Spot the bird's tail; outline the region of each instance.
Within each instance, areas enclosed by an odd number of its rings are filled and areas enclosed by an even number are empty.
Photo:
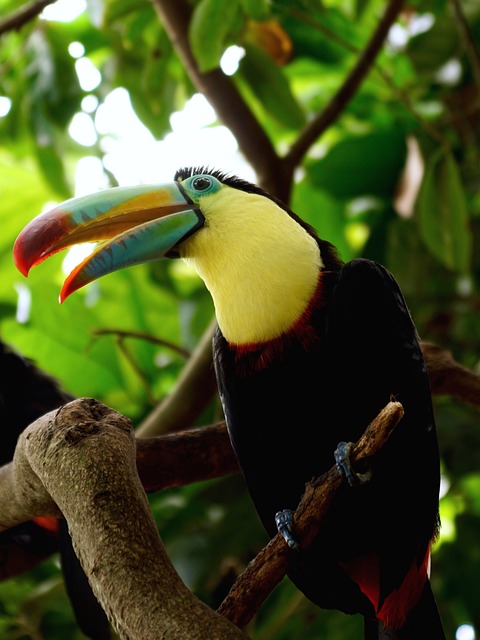
[[[431,588],[429,580],[427,580],[420,600],[410,613],[407,619],[406,625],[402,629],[396,630],[386,629],[380,620],[365,620],[365,631],[364,636],[365,640],[446,640],[445,634],[442,623],[434,597]]]

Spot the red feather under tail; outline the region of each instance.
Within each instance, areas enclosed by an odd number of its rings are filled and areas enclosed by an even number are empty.
[[[381,621],[386,628],[394,630],[404,628],[409,614],[421,598],[427,578],[427,574],[430,555],[430,548],[428,548],[424,558],[419,564],[414,560],[401,585],[385,597],[380,606],[380,584],[379,557],[373,553],[358,558],[342,565],[351,578],[357,583],[361,590],[373,605],[377,619]]]

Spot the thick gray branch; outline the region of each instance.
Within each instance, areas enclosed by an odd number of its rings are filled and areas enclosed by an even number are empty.
[[[67,520],[74,547],[95,593],[121,638],[141,640],[153,638],[223,640],[245,637],[239,629],[198,600],[180,580],[163,548],[147,499],[136,470],[135,441],[127,419],[95,400],[80,398],[38,420],[23,433],[18,443],[13,464],[4,468],[0,486],[1,506],[12,503],[12,508],[3,513],[2,529],[19,521],[15,509],[25,516],[62,513]]]

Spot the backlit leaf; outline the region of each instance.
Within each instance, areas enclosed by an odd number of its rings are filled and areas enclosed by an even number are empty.
[[[227,37],[238,14],[239,7],[238,0],[230,0],[226,3],[222,0],[202,0],[195,8],[189,30],[189,36],[191,47],[201,71],[205,72],[219,66],[220,59],[227,46]]]
[[[457,165],[452,153],[448,150],[442,149],[428,159],[422,184],[417,201],[417,211],[419,218],[420,229],[424,241],[431,253],[447,268],[464,273],[469,271],[471,262],[472,248],[465,197]]]
[[[312,163],[308,170],[309,179],[317,186],[326,190],[336,197],[347,199],[365,195],[373,195],[383,197],[393,196],[406,156],[406,147],[405,138],[402,131],[397,129],[382,130],[363,136],[345,136],[329,151],[325,157]]]
[[[239,76],[246,81],[250,88],[265,110],[281,124],[289,128],[295,129],[302,126],[306,120],[302,109],[292,92],[287,78],[283,72],[264,51],[254,46],[248,45],[245,48],[247,53],[240,63]]]

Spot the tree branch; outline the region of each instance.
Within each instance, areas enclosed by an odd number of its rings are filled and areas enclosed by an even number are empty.
[[[433,395],[448,395],[462,402],[468,403],[480,410],[480,376],[474,372],[455,361],[450,352],[434,344],[427,342],[421,342],[422,349],[429,373],[431,389]]]
[[[19,9],[0,21],[0,36],[7,32],[14,30],[18,30],[31,20],[39,15],[45,7],[54,2],[54,0],[34,0],[34,1],[23,6]]]
[[[212,640],[224,640],[246,638],[240,630],[201,602],[184,585],[175,571],[163,547],[145,494],[136,470],[134,437],[128,419],[91,398],[74,401],[36,421],[21,435],[10,470],[10,479],[2,478],[2,528],[19,519],[13,513],[15,509],[25,517],[46,513],[50,515],[62,513],[66,519],[75,550],[95,593],[120,637],[141,640],[150,638]]]
[[[238,464],[231,446],[225,423],[221,423],[172,434],[148,438],[137,438],[136,443],[136,459],[138,471],[144,489],[148,492],[154,492],[239,472]],[[46,547],[44,542],[33,550],[29,546],[25,547],[12,536],[0,534],[0,581],[22,574],[48,558],[57,548],[55,538]],[[21,500],[11,499],[14,494],[15,474],[12,462],[0,468],[0,512],[2,516],[0,523],[0,529],[9,529],[39,515],[45,515],[42,502],[32,505],[30,501],[27,505]],[[189,464],[185,464],[184,460],[189,460]],[[22,535],[26,532],[22,528]]]
[[[289,165],[291,172],[299,165],[302,158],[311,146],[319,137],[341,114],[357,91],[360,85],[370,70],[382,46],[390,28],[397,17],[403,5],[403,0],[390,0],[384,14],[366,47],[358,58],[352,70],[336,93],[326,106],[310,123],[298,137],[283,160]]]
[[[296,552],[289,549],[281,535],[277,534],[261,552],[252,561],[238,579],[218,611],[239,627],[244,628],[257,612],[268,595],[284,576],[288,568],[289,558]],[[294,515],[295,536],[303,549],[307,549],[318,534],[328,514],[333,501],[344,480],[343,474],[334,466],[320,478],[306,484],[305,492]],[[369,467],[372,460],[379,454],[403,416],[403,408],[399,402],[390,402],[367,428],[352,451],[352,464],[361,464],[362,468]]]
[[[277,176],[281,170],[281,163],[269,138],[248,107],[232,81],[218,68],[203,74],[199,69],[191,49],[188,38],[188,31],[191,18],[191,8],[185,0],[153,0],[157,13],[191,80],[199,92],[203,93],[214,109],[218,116],[234,135],[242,152],[257,174],[259,182],[266,188],[277,195],[282,185]]]
[[[95,338],[99,337],[112,335],[117,338],[123,340],[129,338],[141,340],[156,345],[164,347],[172,351],[183,358],[188,358],[192,355],[188,350],[168,340],[151,335],[151,334],[139,331],[129,331],[112,328],[95,329],[92,334]]]
[[[266,597],[286,572],[290,553],[282,537],[276,536],[249,566],[220,608],[221,617],[203,604],[184,586],[166,555],[136,469],[134,440],[129,420],[93,399],[79,399],[35,421],[20,437],[13,463],[3,468],[0,491],[3,509],[1,528],[7,528],[21,520],[44,514],[65,516],[74,547],[96,595],[121,638],[145,638],[155,637],[215,640],[244,637],[237,627],[246,625]],[[305,493],[295,514],[296,537],[306,549],[318,533],[344,476],[334,467],[319,479],[307,484]],[[385,443],[403,414],[401,404],[391,402],[372,423],[352,451],[352,463],[368,465]],[[210,432],[217,443],[221,425]]]
[[[139,475],[145,490],[151,492],[238,472],[238,465],[232,450],[225,423],[221,422],[215,425],[156,437],[137,437],[137,466]],[[433,395],[449,395],[463,402],[468,402],[480,410],[480,376],[456,362],[449,352],[435,345],[423,342],[422,347],[429,372]],[[49,511],[42,508],[43,503],[33,504],[18,500],[13,488],[14,462],[0,468],[0,529],[10,528],[34,517],[48,515]],[[2,579],[21,573],[36,565],[47,556],[34,556],[15,544],[3,544],[1,540],[2,560],[0,567],[0,575]],[[188,465],[183,462],[189,460]]]
[[[232,449],[226,427],[225,422],[219,422],[218,424],[150,438],[137,438],[137,466],[142,485],[147,492],[152,492],[235,473],[239,471],[238,463]],[[189,463],[185,464],[186,459]]]

